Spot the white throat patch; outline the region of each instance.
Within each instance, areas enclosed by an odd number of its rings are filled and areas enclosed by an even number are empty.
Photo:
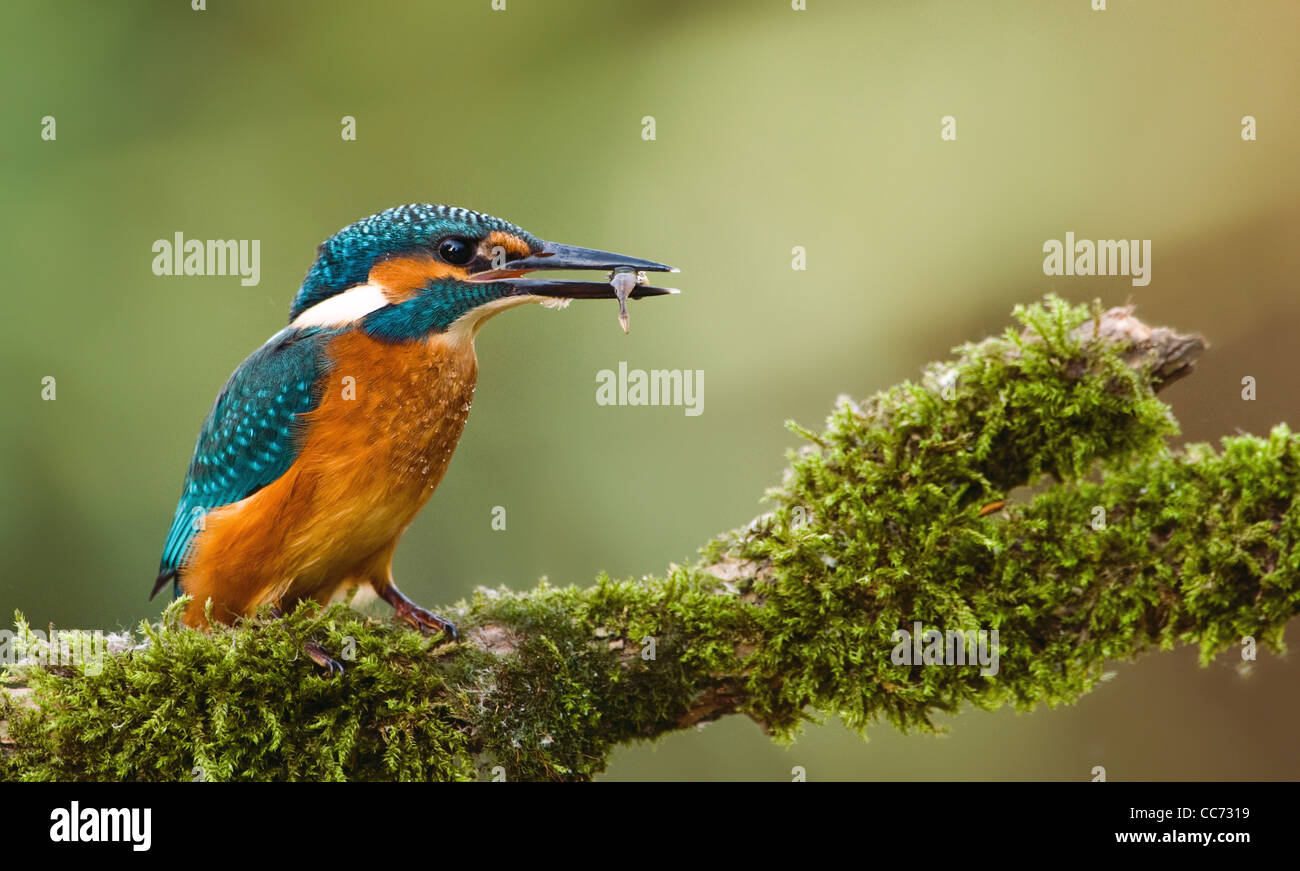
[[[356,286],[326,299],[304,311],[290,325],[297,328],[313,326],[331,327],[347,325],[356,322],[370,313],[389,304],[382,287],[370,284]]]

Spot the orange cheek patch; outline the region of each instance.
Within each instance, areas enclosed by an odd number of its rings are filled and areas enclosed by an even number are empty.
[[[400,257],[381,261],[372,266],[368,277],[370,283],[383,287],[387,298],[393,305],[413,298],[431,279],[452,278],[464,278],[466,274],[464,269],[437,260],[431,257]]]
[[[531,254],[531,249],[527,243],[518,237],[503,231],[493,231],[483,243],[482,253],[488,258],[492,258],[492,249],[499,246],[508,253],[523,257]]]

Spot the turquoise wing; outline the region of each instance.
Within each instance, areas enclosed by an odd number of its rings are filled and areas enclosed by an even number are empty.
[[[222,389],[203,424],[163,550],[154,596],[170,579],[179,595],[179,571],[207,511],[245,499],[284,474],[296,458],[303,434],[299,416],[318,407],[322,392],[322,381],[330,366],[326,345],[340,330],[288,327],[273,337],[238,366]]]

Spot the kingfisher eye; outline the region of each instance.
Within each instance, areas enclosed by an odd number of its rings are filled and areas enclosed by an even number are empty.
[[[455,265],[465,265],[473,258],[475,251],[475,246],[465,239],[454,237],[448,237],[439,242],[437,249],[439,255],[445,262]]]

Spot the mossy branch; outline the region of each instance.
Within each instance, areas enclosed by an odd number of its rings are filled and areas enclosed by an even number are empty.
[[[11,692],[0,708],[0,777],[32,779],[441,779],[504,776],[510,779],[584,779],[601,771],[613,746],[741,712],[780,739],[791,739],[805,718],[836,714],[858,730],[881,717],[902,728],[930,728],[934,711],[1072,701],[1095,684],[1106,662],[1183,642],[1199,644],[1205,659],[1249,636],[1281,649],[1284,623],[1299,611],[1300,442],[1286,429],[1173,451],[1165,445],[1177,426],[1155,390],[1188,372],[1204,345],[1198,337],[1147,328],[1127,310],[1074,307],[1052,297],[1015,313],[1023,329],[959,348],[956,361],[928,367],[924,377],[858,403],[843,398],[821,433],[796,428],[810,443],[795,455],[769,514],[708,544],[699,562],[636,581],[600,577],[594,586],[483,591],[450,610],[462,627],[462,643],[445,645],[345,608],[304,606],[281,620],[264,617],[205,635],[176,627],[176,610],[104,660],[102,672],[29,664],[9,670]],[[919,622],[929,629],[998,631],[998,669],[899,662],[895,632]],[[343,677],[328,679],[299,651],[308,638],[348,657]]]

